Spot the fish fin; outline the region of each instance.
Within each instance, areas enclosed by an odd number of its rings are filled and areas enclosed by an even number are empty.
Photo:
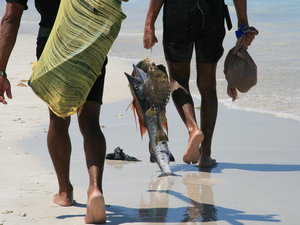
[[[161,125],[165,132],[168,134],[168,127],[166,115],[165,113],[162,113],[160,116]]]
[[[141,137],[143,137],[143,136],[146,132],[147,131],[144,123],[144,117],[143,112],[136,96],[134,86],[134,78],[125,72],[126,77],[128,78],[130,90],[132,94],[133,98],[131,105],[132,105],[132,109],[134,113],[134,116],[136,124],[137,126],[137,122],[136,114],[138,117],[140,128]]]
[[[145,134],[147,130],[145,126],[143,114],[141,109],[136,99],[133,99],[132,104],[132,109],[134,112],[135,121],[137,121],[136,116],[137,114],[138,118],[138,122],[139,121],[141,137]]]
[[[181,177],[181,175],[176,174],[172,172],[163,172],[157,177],[163,177],[170,176]]]
[[[127,107],[126,110],[127,112],[130,107],[131,107],[131,108],[133,112],[135,122],[136,126],[137,129],[137,115],[138,115],[136,107],[134,103],[134,99]],[[141,138],[145,132],[142,132],[141,125],[141,120],[139,116],[139,122],[140,126]]]
[[[133,100],[128,107],[131,106],[133,113],[136,126],[137,128],[137,122],[136,113],[137,115],[136,109],[133,103]]]
[[[156,143],[166,141],[168,141],[168,137],[166,133],[161,129],[160,129],[157,134],[156,139]]]
[[[172,176],[180,176],[175,174],[176,173],[170,172],[162,172],[158,177]]]
[[[147,130],[145,126],[145,125],[140,123],[140,129],[141,137],[143,137],[143,136],[146,132]]]
[[[127,112],[131,106],[132,109],[133,108],[132,105],[133,107],[133,102],[130,102],[128,106],[127,106],[125,111]]]
[[[171,162],[175,162],[175,158],[171,152],[169,150],[169,161]]]

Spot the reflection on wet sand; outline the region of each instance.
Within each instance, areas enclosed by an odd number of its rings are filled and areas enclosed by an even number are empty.
[[[149,220],[153,222],[164,222],[166,219],[168,211],[169,205],[169,196],[168,192],[172,189],[172,187],[175,182],[174,177],[167,176],[165,177],[159,177],[150,181],[149,185],[149,189],[148,192],[150,197],[150,201],[146,202],[143,197],[142,197],[140,205],[139,214],[142,221],[146,221]],[[151,209],[153,210],[148,210]]]
[[[128,206],[111,205],[107,206],[108,216],[108,224],[112,225],[132,223],[147,225],[154,224],[152,225],[173,224],[181,225],[188,224],[198,224],[217,225],[220,221],[224,221],[229,224],[242,225],[244,221],[271,222],[280,222],[274,214],[250,214],[241,210],[223,207],[215,205],[214,192],[214,186],[223,183],[223,180],[214,178],[210,171],[201,171],[196,170],[189,172],[183,172],[181,176],[156,177],[150,180],[147,191],[143,193],[137,208]]]
[[[149,185],[149,194],[150,200],[147,202],[142,198],[139,211],[140,218],[142,221],[163,222],[173,221],[175,216],[180,222],[198,222],[217,221],[217,211],[214,206],[213,193],[211,186],[206,182],[201,182],[201,179],[206,180],[210,179],[210,173],[192,172],[184,175],[183,180],[183,184],[185,185],[187,193],[187,197],[178,192],[171,190],[175,182],[175,177],[163,177],[152,180]],[[168,214],[169,204],[169,197],[171,196],[181,199],[190,205],[182,210],[171,211]],[[217,223],[209,223],[213,225]]]
[[[187,173],[183,178],[183,183],[186,187],[188,199],[186,200],[190,201],[191,206],[188,207],[183,217],[182,222],[198,222],[217,221],[217,211],[214,205],[214,198],[213,191],[210,184],[201,183],[201,179],[210,179],[210,173],[196,172],[192,173]],[[217,223],[209,223],[212,225]]]

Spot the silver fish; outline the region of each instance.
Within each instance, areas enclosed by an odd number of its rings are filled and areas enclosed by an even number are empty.
[[[170,87],[166,71],[163,70],[164,67],[155,66],[152,62],[147,65],[138,63],[137,66],[133,65],[133,71],[131,75],[125,73],[130,85],[131,92],[133,96],[133,108],[137,113],[140,125],[141,132],[142,136],[148,130],[149,140],[150,161],[156,161],[162,172],[160,176],[174,175],[169,166],[170,160],[174,162],[174,158],[168,147],[168,137],[166,133],[167,129],[166,109],[165,108],[168,102],[170,94]]]

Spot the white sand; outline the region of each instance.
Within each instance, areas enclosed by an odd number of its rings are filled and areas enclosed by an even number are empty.
[[[296,212],[300,203],[299,184],[300,167],[299,163],[300,129],[299,123],[292,120],[278,118],[268,115],[227,109],[220,105],[219,115],[213,145],[213,155],[220,164],[210,172],[199,172],[196,166],[182,164],[182,157],[187,139],[186,131],[175,110],[172,102],[168,105],[169,137],[169,146],[176,159],[176,163],[172,163],[173,170],[180,176],[163,178],[158,178],[159,172],[158,165],[150,163],[147,148],[147,135],[142,141],[134,123],[132,112],[125,111],[131,97],[123,71],[131,72],[131,65],[112,58],[109,62],[104,99],[101,115],[101,122],[107,141],[107,153],[112,152],[115,147],[119,146],[124,149],[125,153],[136,157],[143,162],[131,163],[107,161],[104,173],[104,187],[108,217],[108,224],[211,224],[252,224],[259,225],[272,224],[297,225],[300,217]],[[59,207],[52,203],[52,196],[57,192],[57,184],[46,146],[46,136],[48,120],[47,106],[33,94],[29,87],[16,86],[21,79],[28,79],[30,72],[29,62],[34,60],[34,48],[35,38],[31,36],[20,36],[8,68],[14,98],[6,105],[0,105],[1,114],[0,135],[1,156],[0,161],[0,224],[15,225],[47,225],[60,224],[67,225],[84,224],[87,180],[81,137],[74,117],[70,129],[73,146],[71,170],[71,179],[75,188],[74,195],[78,205],[71,207]]]
[[[0,186],[0,224],[53,224],[56,216],[68,209],[59,207],[51,202],[52,197],[57,189],[56,177],[53,169],[51,165],[46,146],[46,135],[48,127],[48,111],[47,107],[31,90],[26,81],[29,79],[31,72],[31,67],[30,63],[36,61],[35,54],[35,36],[27,35],[19,35],[18,40],[15,47],[8,66],[7,71],[11,84],[13,96],[12,100],[8,99],[8,105],[0,105],[1,114],[0,133],[1,159],[0,157],[0,175],[1,179]],[[124,71],[131,69],[131,65],[122,66],[117,60],[109,59],[107,79],[105,85],[110,88],[105,88],[104,101],[106,103],[130,98],[130,93],[125,78]],[[59,220],[54,224],[82,224],[83,218],[74,218],[67,221],[63,220]],[[76,209],[71,211],[81,214],[86,213],[84,208],[76,207]],[[85,203],[85,189],[82,188],[80,195]],[[41,162],[41,157],[50,163],[45,166],[44,162]],[[28,150],[32,151],[37,154],[28,153]],[[71,143],[76,146],[76,142]]]

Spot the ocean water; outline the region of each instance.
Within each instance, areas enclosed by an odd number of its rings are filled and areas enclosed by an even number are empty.
[[[225,57],[227,53],[234,45],[236,40],[234,33],[237,23],[235,11],[232,1],[227,0],[234,28],[226,34],[224,42],[224,54],[218,64],[217,75],[218,98],[220,102],[231,108],[268,113],[281,117],[286,117],[300,121],[300,23],[300,5],[298,0],[278,0],[266,1],[254,0],[248,1],[248,17],[250,25],[254,26],[259,30],[259,34],[249,48],[249,52],[256,63],[258,68],[258,84],[248,92],[239,94],[239,99],[233,103],[226,93],[227,82],[223,73],[223,66]],[[126,4],[125,3],[123,8],[128,17],[124,23],[118,39],[112,49],[111,55],[129,60],[138,60],[144,57],[151,57],[154,62],[164,63],[161,41],[162,41],[162,24],[161,13],[157,20],[156,27],[156,32],[159,42],[152,50],[144,50],[142,45],[143,29],[149,1],[134,0]],[[195,104],[200,104],[200,97],[195,82],[195,63],[193,59],[191,66],[192,70],[191,85],[191,91],[195,97],[199,99]],[[119,49],[125,50],[120,53]]]
[[[227,0],[234,28],[227,32],[224,42],[224,54],[218,64],[217,75],[218,96],[220,102],[231,108],[268,113],[281,117],[285,117],[300,121],[300,21],[300,7],[299,0],[278,0],[266,1],[254,0],[248,1],[248,16],[250,25],[254,26],[259,30],[259,34],[249,48],[249,52],[258,66],[258,84],[246,93],[240,93],[238,100],[234,102],[227,96],[226,91],[227,84],[223,72],[223,65],[225,57],[230,48],[234,46],[236,40],[234,34],[237,22],[235,12],[232,1]],[[156,25],[156,34],[159,42],[154,46],[152,50],[147,50],[143,48],[143,35],[144,23],[147,11],[149,0],[129,0],[129,2],[123,4],[123,10],[127,17],[123,23],[120,33],[109,54],[110,57],[114,57],[131,64],[136,63],[141,59],[149,56],[154,62],[165,64],[162,48],[162,12],[158,17]],[[20,34],[29,34],[36,35],[38,26],[39,16],[34,7],[32,0],[29,0],[29,9],[24,13],[20,30]],[[195,82],[195,61],[193,60],[191,65],[192,69],[191,84],[191,89],[193,96],[199,99],[195,104],[200,104],[200,97]],[[3,14],[5,5],[3,3],[0,7],[0,13]]]

